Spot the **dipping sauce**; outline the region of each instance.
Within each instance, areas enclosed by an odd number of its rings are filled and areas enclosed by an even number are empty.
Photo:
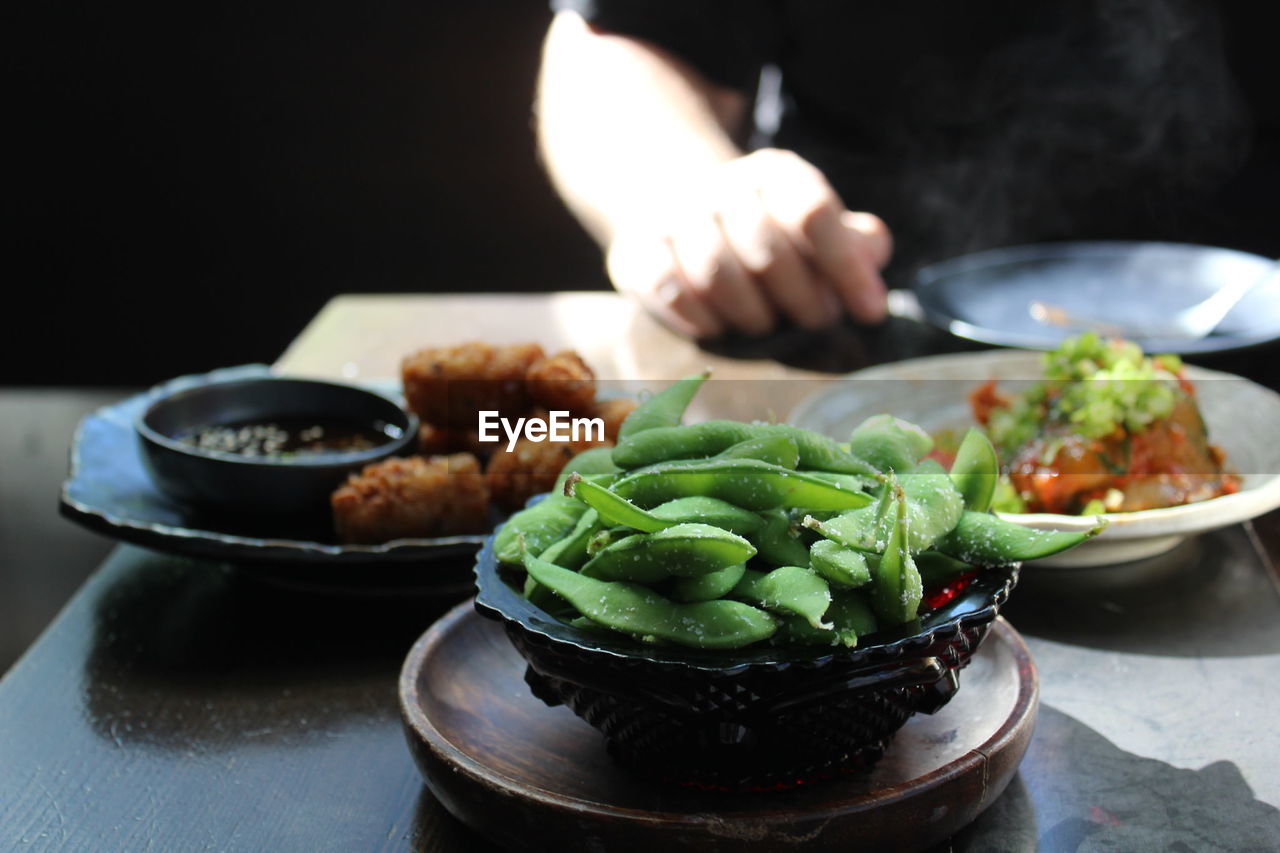
[[[400,438],[403,433],[400,427],[381,421],[371,423],[349,422],[311,418],[275,419],[270,422],[241,422],[201,427],[176,436],[177,440],[203,450],[237,454],[242,456],[286,459],[294,456],[324,453],[341,453],[370,449]]]

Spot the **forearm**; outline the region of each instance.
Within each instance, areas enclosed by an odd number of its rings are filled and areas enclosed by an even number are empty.
[[[689,192],[714,171],[714,167],[741,155],[731,136],[745,119],[746,99],[740,93],[712,85],[682,62],[657,48],[629,38],[593,31],[576,13],[558,13],[545,43],[536,107],[539,148],[550,177],[568,206],[602,246],[608,246],[620,224],[677,192]]]

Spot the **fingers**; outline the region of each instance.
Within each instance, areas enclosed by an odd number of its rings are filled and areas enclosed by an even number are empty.
[[[763,164],[759,191],[769,215],[839,296],[850,314],[861,321],[874,322],[883,319],[886,311],[886,288],[877,270],[887,261],[892,248],[887,227],[873,214],[858,214],[847,211],[824,177],[815,167],[789,152],[776,152]]]
[[[774,323],[773,312],[754,278],[744,266],[729,244],[718,218],[704,215],[690,218],[674,231],[670,242],[682,277],[682,283],[731,328],[752,335],[762,335],[772,330]]]
[[[669,241],[659,234],[643,232],[618,236],[610,247],[606,261],[609,276],[619,291],[630,294],[661,321],[678,333],[697,339],[713,338],[723,334],[724,326],[693,290],[686,286]]]
[[[843,210],[840,215],[842,224],[862,239],[870,262],[878,269],[882,269],[887,265],[893,254],[893,242],[891,232],[881,218],[869,212]]]
[[[633,294],[653,313],[678,332],[696,338],[711,338],[731,329],[755,336],[769,332],[780,314],[801,327],[813,329],[831,324],[845,312],[864,322],[879,322],[886,314],[886,289],[879,272],[893,253],[892,237],[884,222],[872,214],[848,211],[818,169],[790,152],[764,149],[720,166],[713,182],[682,199],[686,211],[678,217],[654,216],[639,228],[618,228],[608,253],[608,272],[619,290]]]
[[[757,280],[771,303],[793,322],[805,328],[818,328],[832,324],[839,316],[842,307],[830,287],[819,278],[782,229],[769,215],[760,196],[751,189],[725,192],[721,200],[718,216],[725,239],[745,271]]]

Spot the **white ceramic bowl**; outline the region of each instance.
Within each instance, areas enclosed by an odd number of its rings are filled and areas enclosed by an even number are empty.
[[[1134,512],[1105,514],[1109,527],[1084,545],[1035,565],[1080,566],[1119,563],[1153,556],[1171,548],[1190,535],[1246,521],[1280,506],[1280,394],[1235,375],[1188,366],[1187,376],[1194,383],[1211,442],[1225,450],[1227,466],[1242,476],[1240,492],[1193,504]],[[980,382],[995,378],[1003,389],[1017,389],[1041,378],[1041,353],[1012,350],[935,356],[882,365],[852,374],[803,400],[790,414],[789,422],[845,441],[853,427],[869,416],[886,411],[934,432],[945,429],[964,430],[974,425],[967,396]],[[1088,529],[1094,518],[1049,514],[1002,514],[1005,518],[1029,526],[1048,529]]]

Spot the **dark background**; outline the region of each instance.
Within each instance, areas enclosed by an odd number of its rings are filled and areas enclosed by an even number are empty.
[[[388,0],[358,3],[80,3],[57,0],[7,12],[9,98],[4,213],[10,295],[0,360],[0,385],[142,385],[227,364],[273,360],[332,295],[345,292],[517,291],[606,287],[599,253],[558,202],[537,163],[530,117],[539,47],[551,14],[542,0],[453,3]]]
[[[331,296],[346,292],[506,291],[606,287],[599,252],[560,205],[536,161],[530,117],[539,47],[551,14],[542,0],[211,3],[53,2],[8,4],[0,19],[5,84],[1,203],[4,258],[0,338],[0,675],[4,672],[115,543],[58,516],[58,494],[74,429],[84,414],[166,378],[242,362],[272,362]]]
[[[190,4],[132,0],[111,5],[55,0],[11,5],[4,20],[7,97],[2,217],[7,295],[0,349],[0,386],[136,387],[229,364],[272,361],[333,294],[352,292],[457,292],[605,288],[600,254],[555,197],[536,159],[530,112],[540,43],[551,16],[545,0],[304,2]],[[1221,0],[1227,56],[1259,126],[1249,163],[1189,227],[1156,234],[1097,231],[1068,236],[1183,239],[1280,255],[1280,120],[1274,86],[1271,13],[1254,14],[1241,0]],[[1177,18],[1184,0],[1114,0],[1121,12],[1149,7]],[[967,212],[947,222],[989,221]],[[1080,132],[1108,135],[1084,121]],[[985,188],[991,169],[977,170]],[[1196,89],[1195,78],[1173,88]],[[1149,30],[1141,16],[1131,29]]]

